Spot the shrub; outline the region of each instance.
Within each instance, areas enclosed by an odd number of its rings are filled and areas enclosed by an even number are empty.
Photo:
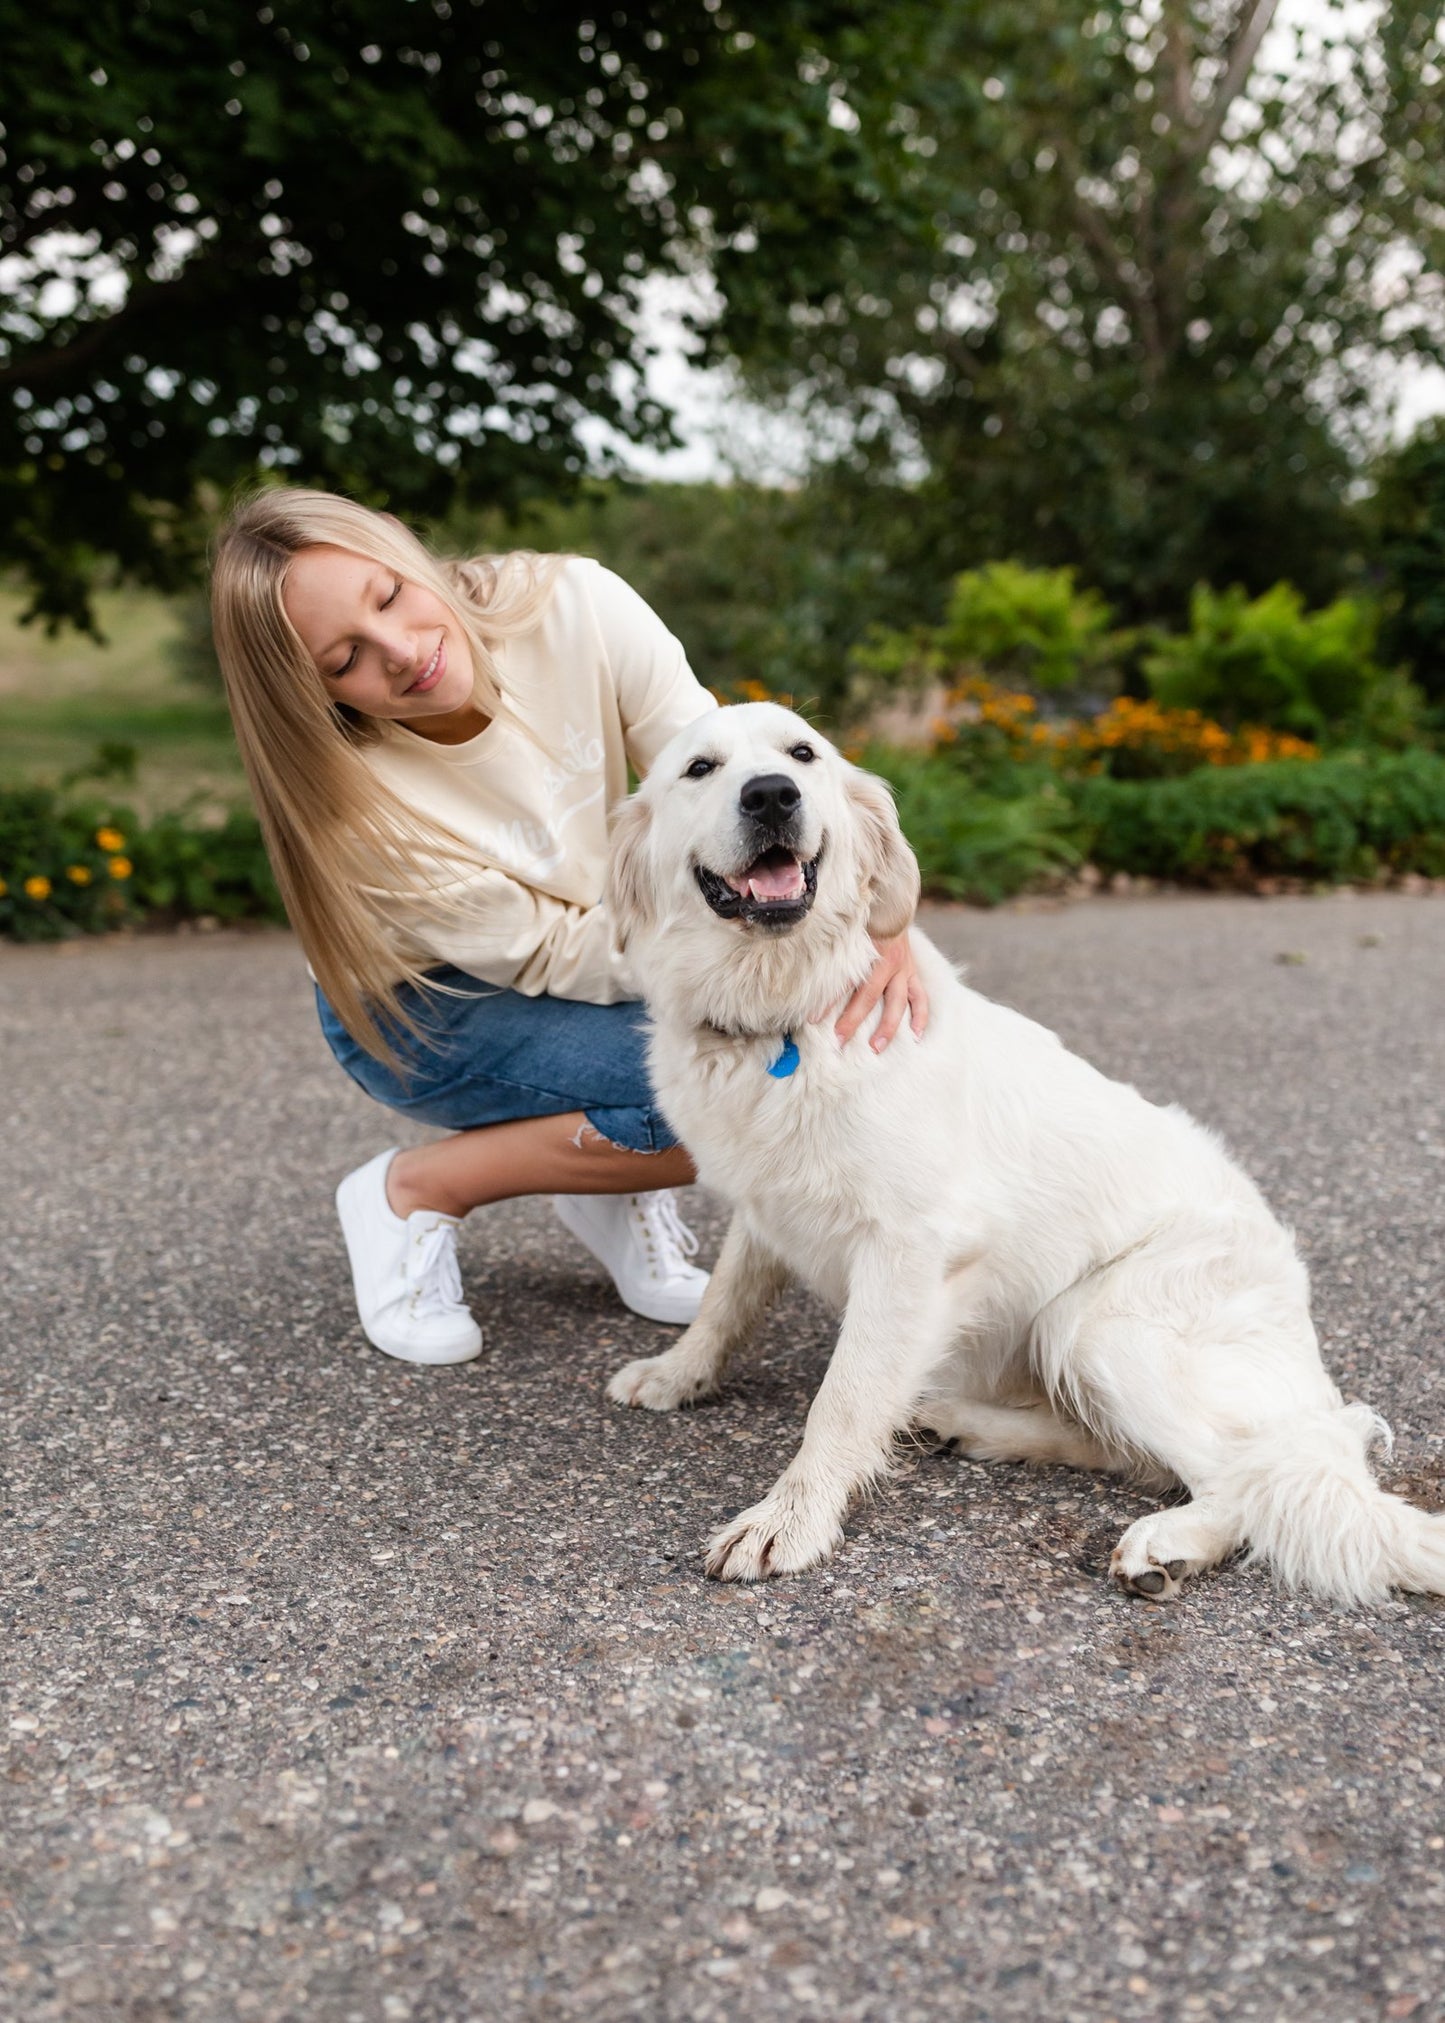
[[[1343,754],[1308,764],[1287,760],[1232,769],[1202,769],[1180,779],[1154,781],[1082,780],[1069,789],[1093,859],[1101,869],[1208,885],[1248,885],[1263,877],[1284,875],[1322,882],[1369,879],[1383,872],[1445,876],[1445,758],[1429,751]]]
[[[285,914],[270,868],[257,819],[249,810],[232,810],[220,824],[199,822],[190,810],[162,814],[136,835],[134,899],[143,913],[178,918],[209,916],[228,922],[250,919],[284,922]]]
[[[1095,592],[1077,589],[1073,569],[1036,569],[1001,560],[957,576],[935,642],[946,662],[966,664],[1046,690],[1076,689],[1097,678],[1109,655],[1110,609]]]
[[[234,811],[218,824],[186,808],[141,825],[132,813],[67,799],[50,787],[0,790],[0,935],[28,943],[98,932],[147,918],[285,919],[255,818],[249,811]]]
[[[133,871],[128,830],[92,810],[64,804],[55,790],[40,786],[0,791],[0,933],[20,941],[44,941],[79,932],[97,932],[122,923],[131,912],[130,887]]]
[[[1237,587],[1218,593],[1201,584],[1193,593],[1190,632],[1180,637],[1160,636],[1142,665],[1153,695],[1166,708],[1196,710],[1232,729],[1251,722],[1311,739],[1345,731],[1367,711],[1372,691],[1386,677],[1372,659],[1377,622],[1372,606],[1345,597],[1312,614],[1305,612],[1300,594],[1282,582],[1252,601]]]
[[[1118,685],[1110,670],[1118,641],[1109,633],[1110,609],[1093,592],[1076,588],[1071,569],[1042,570],[1003,560],[964,573],[955,578],[941,625],[898,629],[874,627],[850,657],[856,684],[874,690],[899,684],[941,681],[953,689],[971,681],[1023,683],[1042,692],[1109,692]]]
[[[859,763],[887,780],[895,791],[902,830],[918,857],[925,893],[993,905],[1034,883],[1061,876],[1082,861],[1076,838],[1078,819],[1066,798],[1052,787],[1006,800],[977,791],[948,756],[871,745],[859,755]]]

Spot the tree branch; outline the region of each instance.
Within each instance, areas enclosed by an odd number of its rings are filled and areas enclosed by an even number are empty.
[[[17,385],[40,387],[63,378],[113,346],[119,333],[128,332],[159,307],[170,314],[177,305],[200,294],[205,262],[192,261],[173,282],[152,282],[133,288],[123,306],[102,320],[85,326],[81,335],[56,348],[47,348],[43,342],[0,364],[0,388]]]
[[[1152,377],[1158,374],[1166,362],[1165,345],[1156,304],[1148,278],[1123,255],[1104,216],[1081,194],[1078,186],[1084,175],[1083,165],[1070,143],[1055,139],[1068,181],[1068,210],[1074,222],[1098,258],[1111,283],[1129,305],[1145,354],[1147,366]]]
[[[1196,105],[1193,90],[1193,61],[1184,0],[1169,0],[1164,16],[1164,44],[1162,65],[1167,75],[1166,101],[1176,126],[1184,133],[1195,125]]]
[[[1279,0],[1255,0],[1252,7],[1245,1],[1228,48],[1225,73],[1205,114],[1186,142],[1186,151],[1193,156],[1206,156],[1218,140],[1230,108],[1247,81],[1260,45],[1277,11]]]

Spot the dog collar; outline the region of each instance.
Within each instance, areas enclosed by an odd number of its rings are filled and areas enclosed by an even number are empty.
[[[798,1047],[791,1033],[784,1033],[781,1053],[768,1068],[767,1072],[771,1077],[781,1079],[789,1077],[798,1069],[800,1057]]]

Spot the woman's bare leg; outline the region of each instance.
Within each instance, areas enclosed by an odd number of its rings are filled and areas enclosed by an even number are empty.
[[[612,1144],[579,1113],[517,1120],[468,1131],[399,1152],[387,1172],[387,1198],[392,1211],[402,1219],[421,1208],[459,1217],[484,1204],[533,1194],[627,1194],[688,1185],[697,1177],[690,1157],[681,1146],[655,1153],[633,1151]]]

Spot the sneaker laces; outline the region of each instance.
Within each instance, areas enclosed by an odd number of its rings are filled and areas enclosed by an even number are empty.
[[[648,1249],[651,1274],[659,1279],[690,1276],[696,1269],[687,1262],[699,1249],[698,1238],[682,1220],[677,1210],[675,1193],[670,1189],[632,1196],[632,1206],[642,1228]]]
[[[463,1290],[457,1253],[455,1223],[448,1219],[441,1219],[409,1232],[403,1267],[404,1276],[411,1290],[410,1299],[411,1310],[418,1318],[433,1313],[444,1314],[463,1304]]]

